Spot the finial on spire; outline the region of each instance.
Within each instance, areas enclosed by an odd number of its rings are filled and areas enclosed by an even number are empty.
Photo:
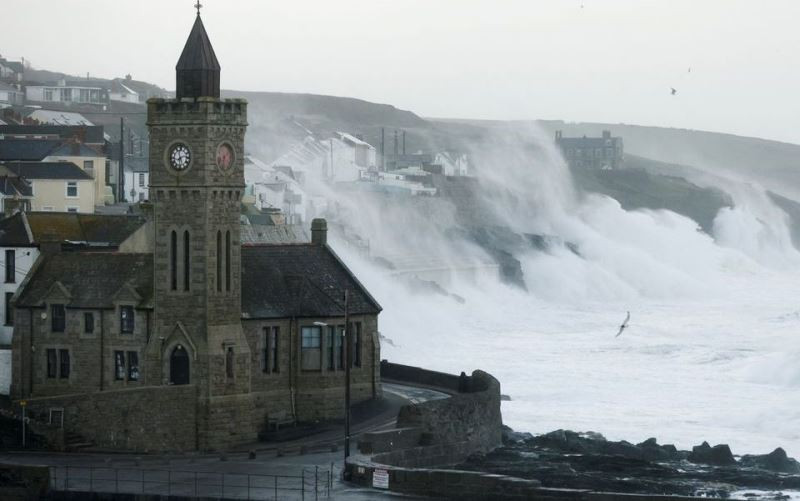
[[[200,13],[200,10],[203,6],[200,1],[201,0],[197,0],[197,2],[194,7],[197,9],[197,14],[199,17]]]

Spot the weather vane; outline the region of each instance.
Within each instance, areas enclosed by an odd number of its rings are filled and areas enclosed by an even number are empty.
[[[200,13],[200,10],[203,6],[200,1],[201,0],[197,0],[197,4],[196,2],[195,7],[197,10],[197,14],[199,17]]]

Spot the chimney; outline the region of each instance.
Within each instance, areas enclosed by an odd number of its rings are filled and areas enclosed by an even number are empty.
[[[611,132],[607,130],[603,130],[602,135],[603,139],[610,139],[611,137]]]
[[[557,130],[555,133],[555,137],[556,141],[561,140],[562,138],[562,132],[561,130]]]
[[[312,220],[311,230],[312,238],[312,244],[320,246],[327,246],[327,223],[325,219],[317,218]]]

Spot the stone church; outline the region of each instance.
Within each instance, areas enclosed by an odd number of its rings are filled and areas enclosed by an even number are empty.
[[[148,110],[151,213],[137,249],[83,252],[53,245],[43,252],[15,297],[12,398],[25,401],[31,418],[80,436],[98,446],[134,450],[216,450],[255,441],[270,425],[343,418],[344,412],[344,365],[350,358],[353,404],[379,395],[379,348],[377,318],[381,307],[328,246],[325,220],[313,221],[311,244],[242,245],[240,238],[240,202],[244,187],[244,142],[247,123],[247,103],[241,99],[220,99],[220,65],[198,14],[177,66],[176,99],[149,99]],[[352,353],[346,357],[344,339],[346,290]]]

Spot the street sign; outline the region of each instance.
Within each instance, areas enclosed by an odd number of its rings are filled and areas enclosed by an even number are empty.
[[[373,472],[373,488],[388,489],[389,487],[389,472],[384,469],[375,469]]]

